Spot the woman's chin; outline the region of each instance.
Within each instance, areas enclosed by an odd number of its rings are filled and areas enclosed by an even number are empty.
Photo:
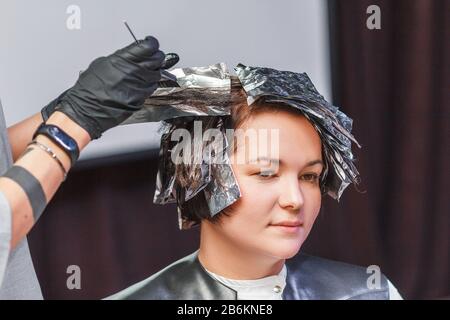
[[[291,258],[297,254],[301,248],[302,242],[298,241],[294,241],[290,240],[292,241],[279,241],[276,246],[275,245],[272,249],[271,247],[272,255],[280,259],[287,259]]]

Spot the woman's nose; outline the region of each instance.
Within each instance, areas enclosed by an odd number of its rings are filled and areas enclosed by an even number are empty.
[[[293,178],[286,179],[286,181],[281,188],[280,192],[279,201],[279,205],[283,208],[294,210],[298,210],[302,207],[304,203],[304,199],[300,184],[297,177]]]

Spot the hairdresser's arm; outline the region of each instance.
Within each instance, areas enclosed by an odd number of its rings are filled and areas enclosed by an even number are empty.
[[[42,119],[48,124],[53,124],[62,129],[77,142],[80,152],[89,141],[98,138],[107,130],[120,124],[143,106],[144,100],[154,92],[161,77],[161,69],[173,66],[179,60],[173,59],[166,64],[164,52],[160,51],[158,41],[152,37],[146,38],[119,50],[108,56],[95,59],[79,77],[74,86],[64,92],[41,111],[42,117],[35,115],[10,129],[11,143],[14,152],[15,164],[0,179],[0,209],[8,213],[1,216],[12,217],[7,221],[11,226],[11,232],[4,237],[0,227],[0,251],[6,242],[14,247],[27,233],[63,180],[63,171],[56,160],[34,143],[19,156]],[[58,146],[42,135],[38,135],[36,139],[45,147],[49,147],[61,161],[65,172],[70,168],[70,159]],[[11,241],[1,240],[6,237]],[[6,224],[0,221],[2,227]],[[0,258],[0,270],[2,262]]]
[[[27,145],[32,139],[34,133],[38,127],[43,121],[41,113],[36,113],[36,114],[8,128],[8,134],[10,145],[12,150],[13,162],[17,161],[20,156],[24,151]]]
[[[63,180],[63,173],[56,161],[49,156],[46,152],[35,146],[29,146],[23,153],[19,158],[13,165],[24,168],[34,176],[40,183],[44,192],[48,203],[53,196]],[[28,197],[20,186],[14,181],[8,178],[0,177],[0,190],[8,201],[10,207],[12,220],[11,227],[11,249],[15,247],[20,240],[29,232],[35,222],[31,206]],[[59,112],[54,112],[47,121],[48,124],[53,124],[61,128],[75,140],[81,150],[87,145],[90,140],[89,133],[73,121],[64,114]],[[39,115],[35,115],[17,126],[11,140],[16,151],[20,149],[24,150],[36,128],[42,120],[36,121]],[[43,135],[38,135],[35,139],[52,149],[68,172],[70,168],[70,158],[59,147]],[[30,121],[30,126],[34,127],[34,131],[25,127],[23,133],[17,129],[25,124]]]

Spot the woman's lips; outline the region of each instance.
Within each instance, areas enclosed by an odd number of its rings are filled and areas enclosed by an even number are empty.
[[[282,222],[271,224],[268,226],[276,228],[278,230],[288,233],[296,233],[303,229],[303,223],[300,221],[284,221]]]
[[[273,223],[270,225],[277,226],[281,226],[294,227],[303,225],[303,222],[299,221],[281,221],[283,222]]]

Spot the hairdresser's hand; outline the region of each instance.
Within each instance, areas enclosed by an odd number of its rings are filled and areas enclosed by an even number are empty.
[[[107,130],[121,123],[142,107],[144,102],[157,88],[157,84],[161,77],[161,68],[170,68],[179,60],[171,58],[165,60],[165,54],[159,50],[159,43],[154,37],[148,37],[138,43],[134,43],[106,57],[100,57],[93,61],[88,68],[82,73],[74,86],[66,91],[42,110],[42,116],[45,121],[53,111],[60,111],[66,115],[87,131],[92,139],[97,139]]]

